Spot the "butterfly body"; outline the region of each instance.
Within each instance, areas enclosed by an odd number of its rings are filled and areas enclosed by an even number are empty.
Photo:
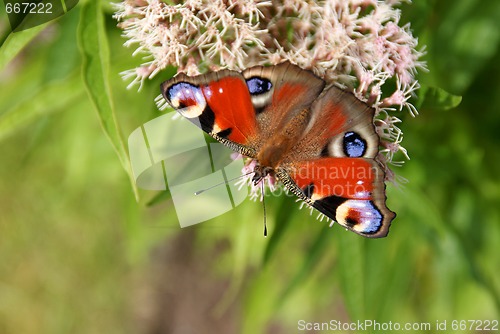
[[[373,124],[374,110],[350,94],[334,86],[325,88],[325,82],[310,72],[286,62],[275,66],[267,67],[258,66],[239,72],[226,70],[193,77],[180,74],[162,84],[161,89],[166,100],[185,117],[197,124],[212,137],[236,151],[257,161],[252,181],[256,184],[268,175],[275,176],[296,196],[328,217],[350,230],[367,237],[382,237],[387,235],[390,224],[395,215],[385,204],[384,171],[374,157],[378,154],[379,140]]]

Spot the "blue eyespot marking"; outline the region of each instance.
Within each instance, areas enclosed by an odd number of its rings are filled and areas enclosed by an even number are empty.
[[[180,112],[184,117],[191,118],[199,117],[204,111],[207,105],[207,103],[200,87],[194,85],[187,82],[178,82],[167,88],[165,95],[171,106]]]
[[[353,132],[346,132],[344,136],[343,143],[343,151],[347,157],[362,157],[366,153],[367,145],[366,141],[357,133]]]
[[[167,89],[166,96],[169,101],[173,103],[175,108],[181,108],[195,104],[200,104],[204,99],[199,88],[192,84],[185,82],[180,82],[171,86]]]
[[[366,234],[372,234],[379,231],[382,225],[383,217],[379,209],[375,206],[373,202],[369,200],[348,200],[342,204],[337,211],[336,219],[341,223],[346,225],[358,232]]]
[[[247,86],[251,95],[256,95],[263,94],[269,92],[272,88],[272,84],[269,80],[259,77],[253,77],[247,80],[246,79]]]

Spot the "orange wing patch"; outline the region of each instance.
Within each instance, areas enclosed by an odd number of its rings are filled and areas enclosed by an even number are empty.
[[[294,164],[294,170],[292,178],[299,188],[303,190],[312,200],[317,200],[325,197],[332,196],[355,199],[371,199],[373,190],[373,185],[377,177],[378,170],[374,167],[370,161],[357,158],[323,158]]]
[[[239,77],[226,77],[202,87],[203,94],[205,97],[208,106],[214,114],[215,119],[213,133],[228,131],[227,139],[240,144],[245,144],[248,138],[254,135],[257,127],[255,113],[248,90],[244,80]]]

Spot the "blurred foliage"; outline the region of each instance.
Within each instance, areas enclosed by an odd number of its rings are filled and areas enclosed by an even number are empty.
[[[403,5],[403,16],[426,47],[429,72],[420,74],[422,86],[415,104],[420,105],[420,115],[415,118],[401,112],[405,141],[411,160],[395,172],[411,181],[400,188],[388,185],[388,206],[398,214],[387,239],[369,240],[314,220],[289,197],[266,197],[270,237],[262,238],[262,206],[248,201],[225,215],[192,228],[180,229],[169,197],[133,189],[129,181],[127,154],[123,139],[138,126],[160,115],[154,104],[160,82],[168,78],[167,73],[145,83],[142,91],[127,90],[118,73],[136,66],[142,61],[129,55],[109,7],[101,8],[93,1],[83,2],[62,18],[22,32],[10,33],[3,7],[0,11],[0,154],[0,256],[0,333],[112,333],[137,332],[151,303],[140,295],[141,288],[148,275],[147,266],[165,266],[165,285],[176,284],[175,275],[164,263],[150,262],[151,250],[189,234],[195,237],[188,253],[211,268],[206,278],[188,272],[184,288],[177,291],[181,298],[193,293],[191,288],[210,278],[226,282],[210,317],[222,317],[236,302],[238,330],[244,333],[296,333],[299,319],[311,322],[374,320],[381,322],[428,322],[434,325],[437,320],[500,319],[500,209],[500,150],[500,112],[500,59],[499,38],[500,2],[473,0],[423,0]],[[194,311],[182,318],[186,323],[202,316]],[[175,309],[174,295],[165,295]]]

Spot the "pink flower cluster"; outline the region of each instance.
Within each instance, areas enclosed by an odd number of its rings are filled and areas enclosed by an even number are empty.
[[[124,78],[132,79],[131,85],[140,84],[170,65],[192,76],[204,71],[225,68],[240,70],[254,65],[275,64],[288,60],[306,69],[310,69],[329,83],[333,83],[351,91],[359,98],[375,108],[377,115],[375,123],[383,147],[379,159],[386,167],[387,180],[395,181],[394,173],[388,169],[387,164],[399,165],[403,162],[392,160],[399,151],[407,159],[407,152],[401,145],[402,133],[397,125],[401,120],[389,113],[406,108],[412,115],[417,115],[417,110],[408,100],[419,86],[415,76],[417,69],[425,69],[425,64],[420,60],[424,51],[417,49],[417,39],[412,36],[409,25],[399,26],[400,17],[399,0],[327,0],[323,1],[301,0],[277,0],[269,1],[247,0],[173,0],[168,3],[157,0],[126,0],[116,4],[116,18],[127,39],[125,46],[136,46],[135,54],[143,54],[146,62],[137,68],[123,73]]]

